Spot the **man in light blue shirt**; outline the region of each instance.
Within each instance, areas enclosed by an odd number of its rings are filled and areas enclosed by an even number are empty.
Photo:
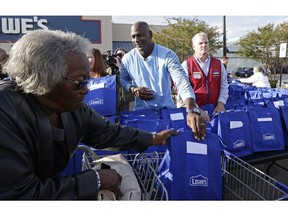
[[[203,119],[200,115],[200,112],[195,102],[195,95],[183,68],[181,65],[177,56],[173,51],[165,47],[152,42],[152,32],[146,22],[139,21],[133,24],[131,28],[131,33],[132,41],[136,47],[124,56],[120,68],[120,81],[122,86],[128,91],[134,94],[135,98],[135,110],[148,109],[160,110],[162,108],[175,108],[176,106],[173,100],[171,86],[173,82],[186,105],[187,117],[187,124],[191,127],[195,137],[204,139],[206,132],[206,127]]]

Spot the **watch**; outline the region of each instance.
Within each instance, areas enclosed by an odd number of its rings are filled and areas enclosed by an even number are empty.
[[[199,115],[201,115],[200,110],[199,108],[193,108],[185,112],[188,114],[189,113],[195,113]]]

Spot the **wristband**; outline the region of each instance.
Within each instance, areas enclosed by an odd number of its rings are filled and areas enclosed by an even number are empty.
[[[135,93],[140,90],[138,88],[134,88],[133,90],[133,94],[135,97]]]
[[[97,184],[99,190],[101,186],[101,182],[99,172],[96,170],[94,170],[97,177]]]
[[[155,141],[156,141],[155,137],[156,139],[156,134],[158,133],[153,132],[152,135],[153,136],[152,141],[152,146],[155,146],[156,145]]]
[[[199,108],[193,108],[191,109],[186,112],[187,114],[190,113],[195,113],[199,115],[201,115]]]

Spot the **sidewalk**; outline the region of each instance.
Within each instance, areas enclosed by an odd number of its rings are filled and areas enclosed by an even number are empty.
[[[281,87],[284,88],[288,88],[288,74],[282,74]],[[280,81],[280,74],[276,74],[275,78],[278,80],[277,87],[279,87]]]

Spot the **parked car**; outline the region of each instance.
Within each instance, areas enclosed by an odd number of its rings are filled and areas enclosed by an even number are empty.
[[[282,70],[282,74],[288,74],[288,66],[284,64],[283,67],[283,69],[280,65],[276,70],[276,73],[279,74],[281,73],[281,68]]]
[[[249,76],[253,75],[253,68],[241,67],[242,68],[238,68],[235,72],[235,75],[238,77],[251,77]]]

